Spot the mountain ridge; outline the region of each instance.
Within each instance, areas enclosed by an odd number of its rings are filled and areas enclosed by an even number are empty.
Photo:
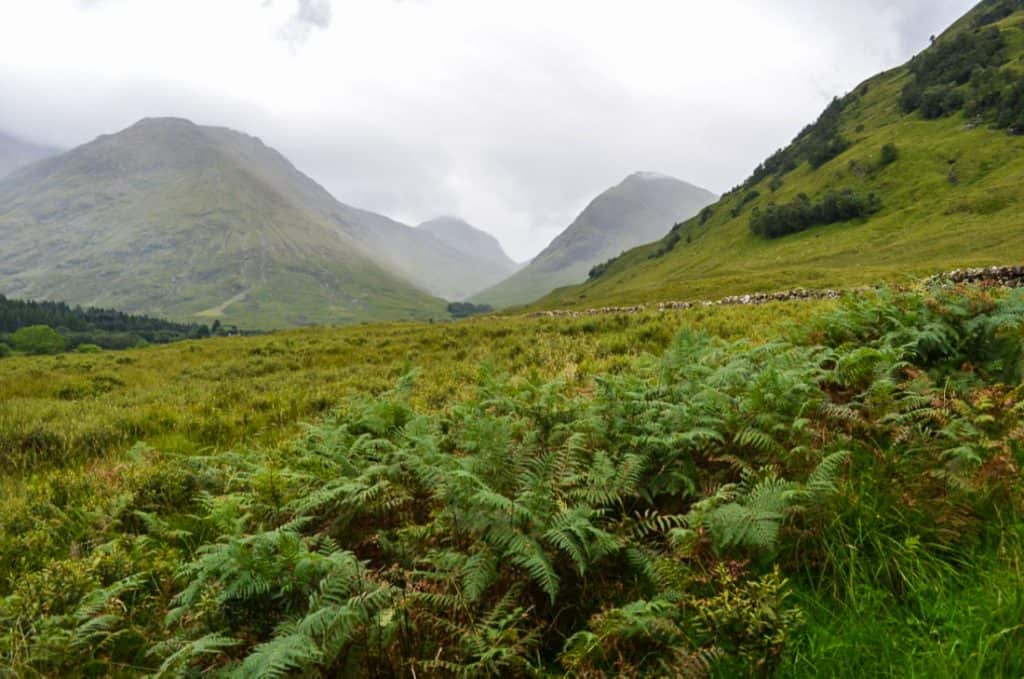
[[[146,118],[115,134],[102,136],[64,154],[19,169],[0,183],[0,291],[24,297],[53,299],[181,318],[211,318],[260,327],[382,319],[443,317],[443,303],[380,265],[368,254],[366,245],[321,213],[331,199],[324,189],[296,169],[284,156],[251,136],[220,127],[201,126],[180,118]]]
[[[694,185],[660,173],[645,171],[633,173],[592,199],[571,224],[525,266],[503,282],[472,297],[472,301],[503,307],[530,302],[558,287],[584,280],[592,266],[625,250],[668,233],[673,224],[689,217],[717,198],[715,194]]]
[[[3,178],[15,170],[42,159],[61,153],[59,149],[39,145],[24,141],[0,129],[0,178]]]

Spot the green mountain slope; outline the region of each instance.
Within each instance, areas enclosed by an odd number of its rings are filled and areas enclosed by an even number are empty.
[[[56,155],[61,152],[56,149],[37,145],[26,142],[0,131],[0,177],[3,177],[16,169],[45,158]]]
[[[585,280],[591,267],[623,251],[662,236],[676,223],[693,215],[718,198],[710,192],[674,178],[652,172],[638,172],[601,194],[590,203],[569,227],[525,267],[501,283],[473,297],[473,301],[500,307],[530,302],[558,287]]]
[[[558,290],[536,303],[539,308],[620,304],[677,299],[696,299],[792,287],[835,287],[921,275],[958,267],[1024,261],[1024,138],[1018,134],[1024,130],[1024,10],[1019,0],[981,3],[910,63],[872,78],[833,105],[789,147],[765,162],[748,181],[662,240],[629,251],[584,284]],[[993,30],[998,31],[997,50],[990,50]],[[752,225],[776,238],[753,234]]]
[[[46,298],[190,320],[222,321],[263,328],[309,323],[340,323],[376,319],[430,318],[444,315],[442,301],[422,291],[376,262],[362,242],[343,228],[340,214],[345,208],[279,154],[252,137],[222,128],[201,127],[180,119],[146,119],[118,134],[105,136],[62,155],[33,164],[0,181],[0,292],[23,298]]]

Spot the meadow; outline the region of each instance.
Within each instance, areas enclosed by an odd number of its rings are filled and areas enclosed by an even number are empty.
[[[446,324],[383,324],[204,340],[123,352],[0,359],[0,458],[4,465],[0,506],[0,676],[561,676],[1019,676],[1024,670],[1020,464],[1024,459],[1024,394],[1020,386],[1024,295],[959,287],[954,290],[865,293],[849,299],[580,318],[487,317]]]

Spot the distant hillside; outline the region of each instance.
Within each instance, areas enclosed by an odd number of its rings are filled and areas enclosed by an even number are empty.
[[[202,127],[182,119],[146,119],[119,133],[104,136],[64,154],[35,163],[0,181],[0,293],[30,299],[61,299],[73,303],[204,322],[219,320],[259,329],[309,323],[341,323],[367,320],[445,317],[444,303],[386,268],[367,243],[374,240],[361,231],[373,217],[390,231],[416,231],[343,205],[260,140],[225,128]],[[451,252],[435,239],[437,251]]]
[[[425,291],[448,300],[462,300],[501,279],[494,274],[488,261],[451,245],[428,230],[414,228],[383,216],[339,203],[324,192],[330,202],[326,206],[318,199],[309,204],[318,206],[321,213],[331,218],[345,235],[353,237],[384,267],[396,272]]]
[[[790,145],[763,162],[742,185],[659,241],[635,249],[598,270],[587,283],[556,291],[536,304],[543,308],[621,304],[672,299],[715,298],[730,294],[804,287],[834,287],[923,275],[956,267],[1024,262],[1024,5],[1018,0],[983,1],[910,63],[867,80],[844,97],[836,99],[815,123],[806,127]]]
[[[718,198],[710,192],[674,178],[650,172],[640,172],[629,176],[624,181],[595,198],[567,229],[525,267],[501,283],[473,297],[473,301],[501,307],[530,302],[558,287],[583,281],[593,266],[630,248],[663,236],[677,223],[690,217]]]
[[[448,216],[437,218],[420,224],[418,228],[431,234],[446,245],[459,252],[469,260],[478,263],[480,270],[477,281],[486,281],[479,289],[487,288],[515,272],[520,266],[507,255],[498,240],[488,233],[477,228],[458,218]]]
[[[0,179],[14,170],[39,160],[56,155],[61,152],[57,149],[40,146],[25,142],[5,133],[0,130]]]

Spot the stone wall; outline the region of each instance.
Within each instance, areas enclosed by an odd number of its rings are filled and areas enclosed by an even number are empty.
[[[832,289],[810,290],[799,288],[786,291],[729,296],[715,301],[668,301],[649,305],[615,306],[578,310],[561,310],[541,311],[528,314],[529,317],[580,317],[610,314],[634,314],[649,311],[659,311],[680,310],[703,307],[742,305],[756,305],[775,302],[833,299],[839,298],[844,292]],[[926,286],[965,284],[1019,288],[1024,286],[1024,266],[1000,266],[983,268],[959,269],[931,276],[924,281]],[[858,288],[846,292],[853,292],[870,288]]]

